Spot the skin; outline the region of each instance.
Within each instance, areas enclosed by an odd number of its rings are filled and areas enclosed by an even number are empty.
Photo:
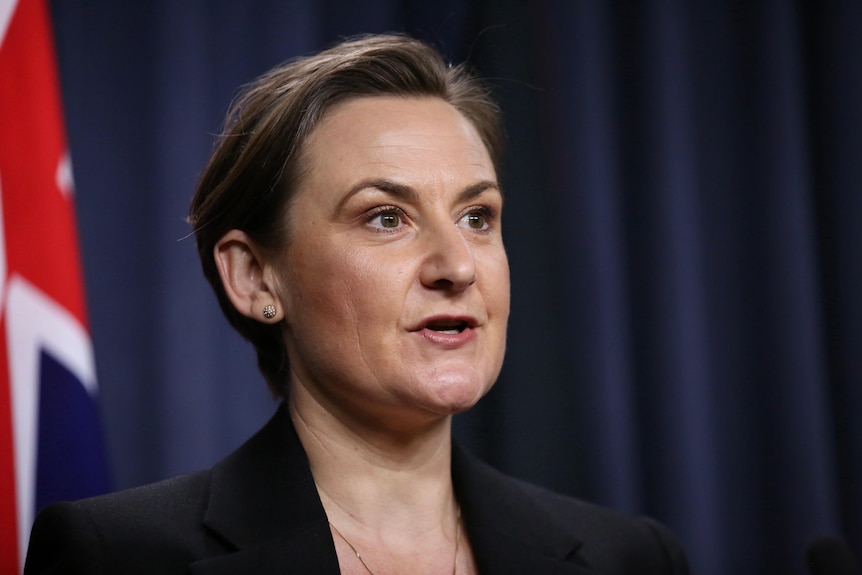
[[[500,228],[502,200],[492,162],[475,128],[452,107],[440,99],[375,97],[351,100],[330,111],[309,139],[304,150],[308,169],[289,214],[290,241],[280,266],[279,300],[285,311],[288,348],[293,373],[292,390],[307,393],[338,418],[352,426],[381,427],[400,433],[413,433],[474,405],[493,386],[503,361],[509,302],[509,271]],[[424,329],[430,320],[440,327],[462,320],[470,327],[458,335]]]
[[[264,254],[244,232],[230,231],[214,251],[226,292],[241,314],[284,326],[291,369],[289,408],[329,520],[361,551],[375,573],[400,572],[451,573],[454,558],[460,575],[476,572],[468,535],[458,527],[458,506],[451,483],[451,416],[474,405],[494,385],[503,361],[509,305],[509,270],[501,234],[502,198],[491,159],[474,126],[450,105],[437,98],[366,97],[347,101],[330,110],[306,142],[303,151],[306,170],[285,220],[291,235],[282,254]],[[343,573],[367,573],[341,536],[332,531]],[[274,318],[262,318],[263,307],[272,304],[278,312]]]

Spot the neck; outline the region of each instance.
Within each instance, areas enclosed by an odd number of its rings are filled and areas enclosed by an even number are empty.
[[[330,521],[346,534],[361,532],[378,543],[410,545],[413,538],[442,531],[453,538],[457,508],[451,480],[451,417],[447,416],[431,423],[407,431],[366,424],[328,409],[299,388],[290,397],[290,413],[299,437],[307,454],[315,482]]]

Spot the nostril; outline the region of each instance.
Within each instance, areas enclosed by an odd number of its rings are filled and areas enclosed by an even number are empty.
[[[435,288],[443,290],[452,290],[456,289],[458,290],[465,289],[474,283],[475,283],[475,275],[464,281],[457,281],[450,279],[436,279],[431,285]]]

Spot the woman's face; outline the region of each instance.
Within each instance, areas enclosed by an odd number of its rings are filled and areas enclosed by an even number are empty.
[[[449,104],[436,98],[365,97],[348,101],[330,110],[305,144],[306,171],[288,214],[290,239],[280,264],[279,295],[285,310],[287,343],[292,373],[291,387],[302,386],[329,410],[364,420],[401,425],[433,420],[469,408],[493,385],[503,362],[509,304],[509,269],[501,235],[502,197],[491,160],[475,128]]]

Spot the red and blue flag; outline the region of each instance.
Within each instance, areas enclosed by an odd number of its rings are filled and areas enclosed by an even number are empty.
[[[0,503],[0,574],[21,572],[31,524],[38,509],[53,501],[75,499],[107,491],[108,475],[96,401],[97,383],[93,349],[87,323],[83,278],[75,222],[72,170],[66,143],[51,25],[46,0],[0,0]]]

